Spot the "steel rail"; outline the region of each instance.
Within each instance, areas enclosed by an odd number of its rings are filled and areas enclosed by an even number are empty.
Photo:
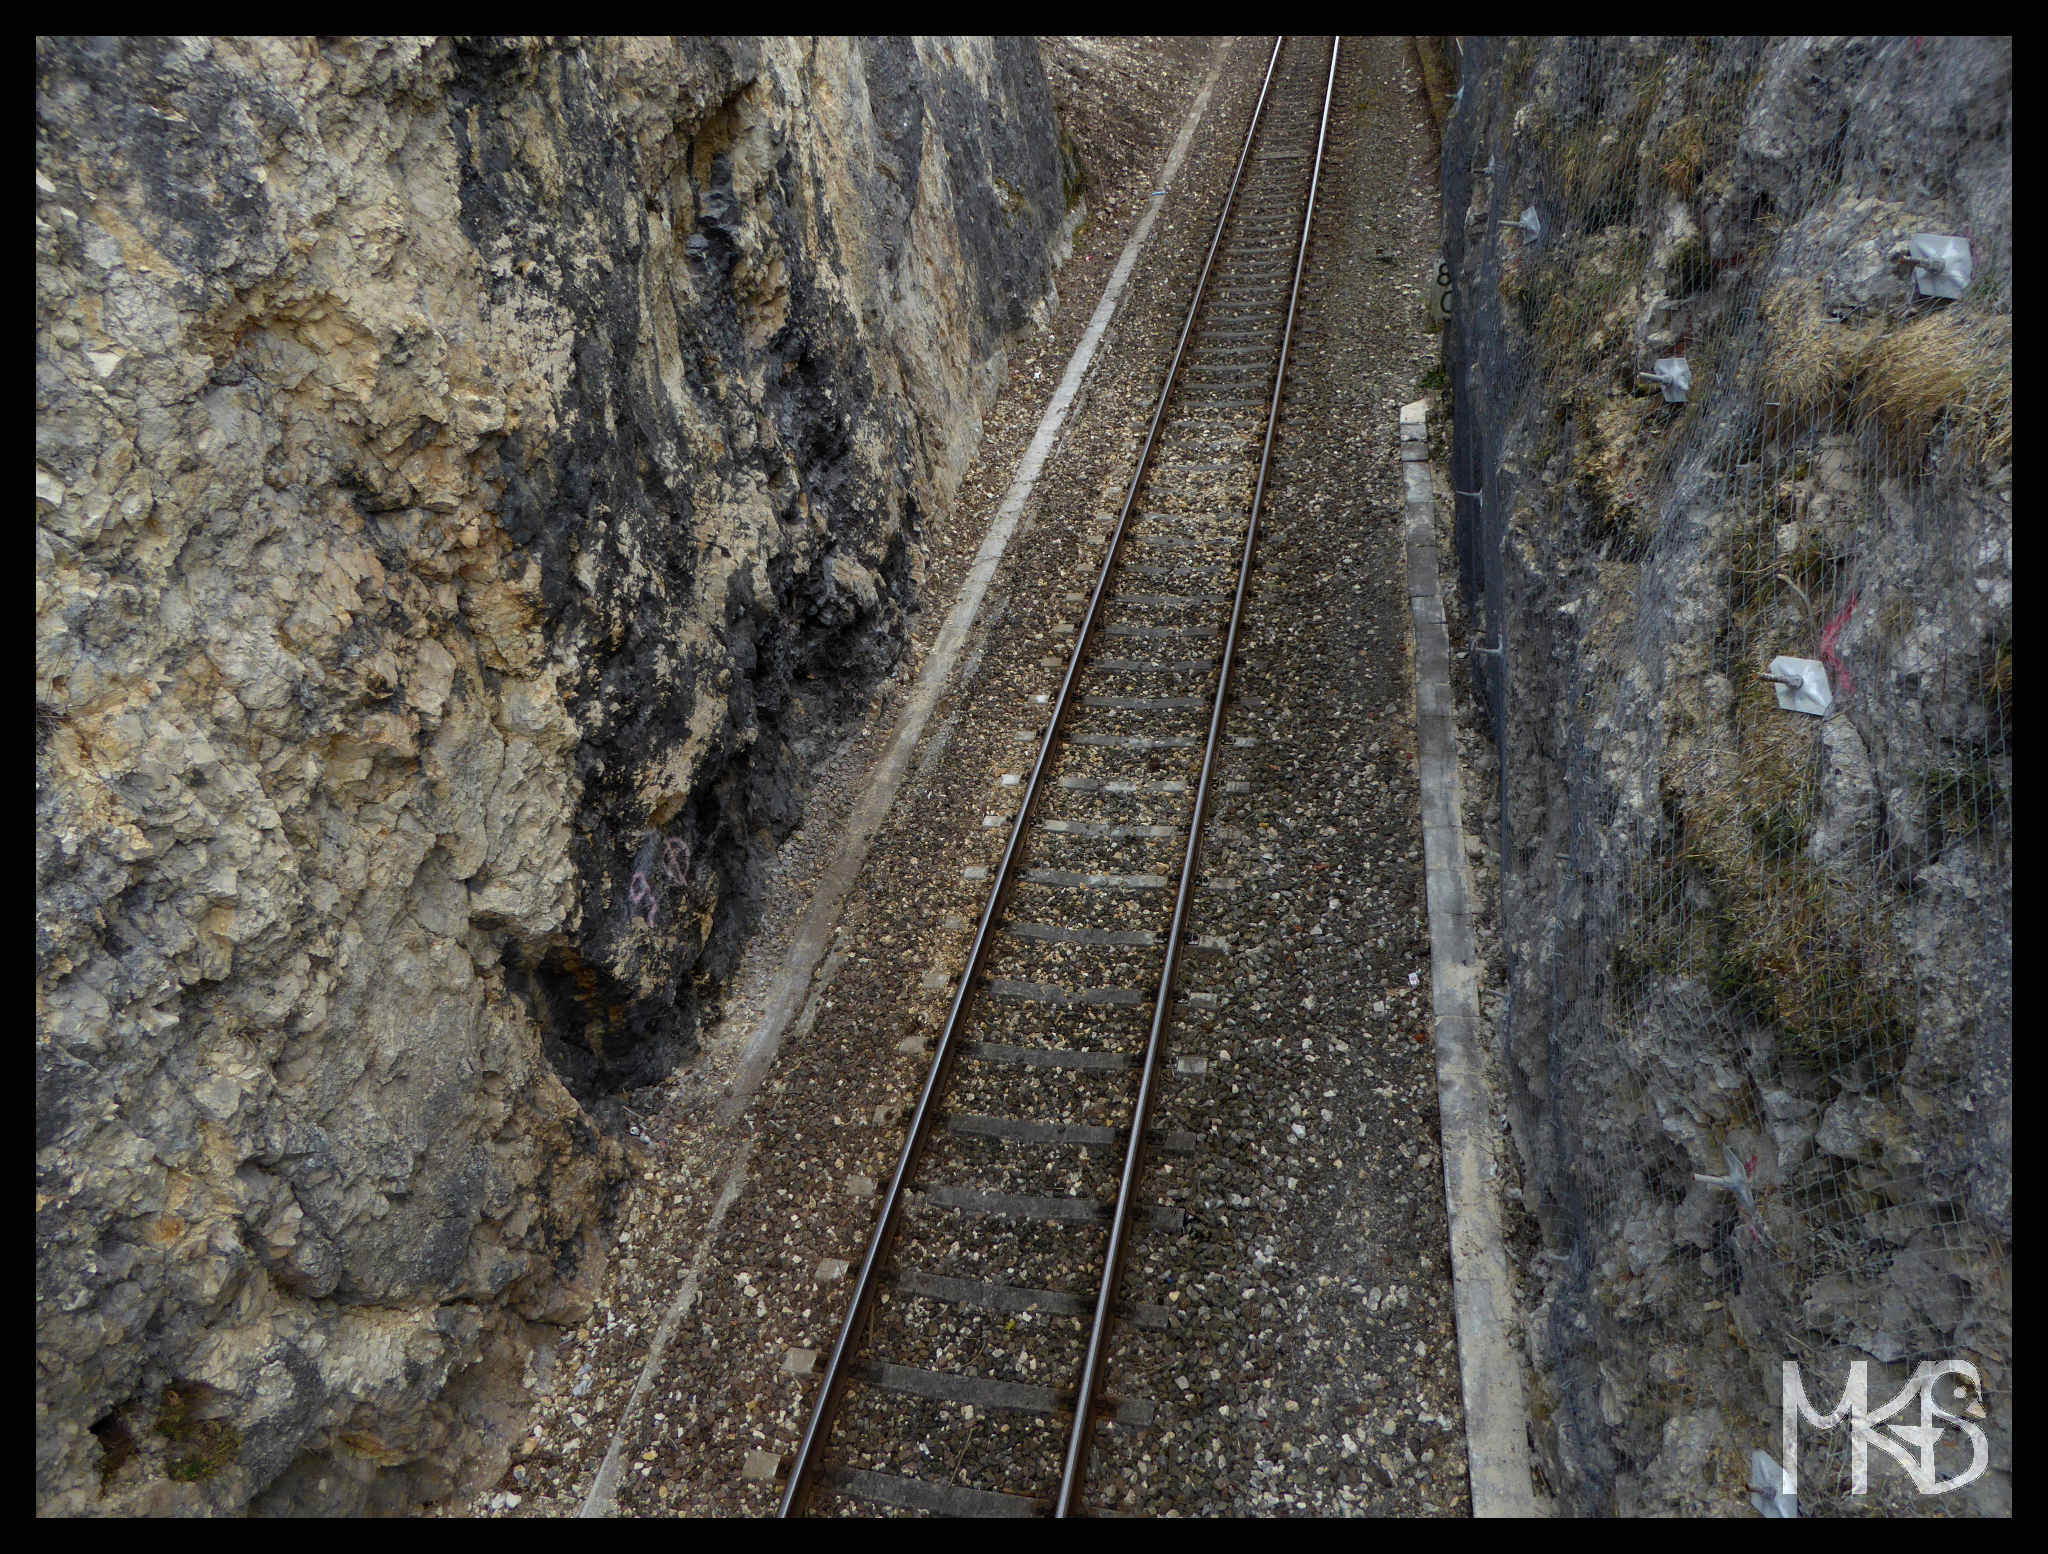
[[[1012,884],[1014,863],[1042,788],[1042,779],[1050,761],[1143,478],[1181,366],[1264,111],[1284,37],[1278,37],[1274,45],[1246,136],[1179,339],[1048,724],[928,1074],[812,1413],[794,1459],[778,1516],[800,1515],[809,1499],[812,1468],[846,1388],[846,1364],[871,1313],[877,1270],[891,1243],[900,1218],[904,1187],[929,1135],[934,1101],[951,1069],[958,1026],[996,921]]]
[[[1103,1350],[1128,1244],[1126,1235],[1163,1037],[1170,1013],[1180,948],[1197,868],[1209,790],[1222,727],[1230,676],[1258,535],[1260,509],[1265,488],[1321,172],[1341,40],[1333,36],[1328,79],[1313,166],[1257,478],[1193,812],[1142,1073],[1113,1220],[1055,1515],[1065,1518],[1078,1502],[1093,1425],[1094,1399],[1101,1376]]]

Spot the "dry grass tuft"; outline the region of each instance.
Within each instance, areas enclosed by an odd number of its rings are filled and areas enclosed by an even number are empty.
[[[2012,339],[2010,315],[1971,316],[1950,308],[1915,320],[1879,340],[1868,352],[1856,399],[1857,413],[1881,422],[1890,459],[1903,468],[1918,468],[1939,428],[1946,427],[1948,450],[1961,462],[2000,464],[2011,458]]]
[[[1688,197],[1696,190],[1703,176],[1707,160],[1708,144],[1704,118],[1694,113],[1666,128],[1659,142],[1658,176],[1671,192],[1681,197]]]
[[[1900,1000],[1884,969],[1892,958],[1892,935],[1881,904],[1845,890],[1807,855],[1818,796],[1818,724],[1778,711],[1767,687],[1756,682],[1739,690],[1733,721],[1715,740],[1719,754],[1682,763],[1668,773],[1664,800],[1677,828],[1668,854],[1637,879],[1637,889],[1646,893],[1643,945],[1635,954],[1647,968],[1702,977],[1713,995],[1777,1026],[1787,1056],[1827,1069],[1864,1056],[1886,1061],[1901,1051],[1907,1025]],[[1703,888],[1712,908],[1690,910],[1688,880]]]
[[[1765,298],[1762,309],[1768,333],[1768,352],[1763,373],[1766,397],[1779,402],[1788,418],[1830,413],[1844,405],[1864,355],[1875,342],[1882,326],[1877,321],[1838,323],[1828,317],[1817,282],[1790,279],[1781,283]]]
[[[1779,512],[1773,507],[1732,532],[1732,565],[1734,705],[1723,715],[1699,715],[1699,730],[1665,765],[1662,800],[1673,837],[1659,877],[1640,881],[1667,904],[1663,916],[1646,911],[1649,962],[1703,977],[1714,996],[1777,1027],[1786,1056],[1827,1070],[1864,1057],[1887,1069],[1911,1044],[1911,999],[1902,982],[1893,900],[1874,878],[1876,835],[1860,835],[1824,859],[1812,853],[1824,768],[1819,721],[1778,710],[1772,688],[1758,677],[1772,645],[1814,628],[1812,610],[1831,611],[1839,579],[1824,548],[1810,561],[1777,555],[1773,543]],[[1771,584],[1771,574],[1797,579],[1810,600]],[[1965,803],[1942,790],[1952,811]]]
[[[1592,399],[1582,417],[1575,474],[1580,489],[1607,518],[1612,529],[1645,545],[1654,537],[1656,522],[1653,464],[1657,445],[1648,428],[1661,418],[1662,403],[1652,396]]]
[[[1991,669],[1986,677],[1986,686],[1989,697],[2001,703],[2009,703],[2012,695],[2013,683],[2012,660],[2012,640],[2009,633],[1995,648]]]
[[[1764,371],[1765,392],[1789,417],[1826,416],[1845,426],[1850,422],[1876,423],[1884,465],[1899,471],[1919,470],[1939,437],[1954,464],[1998,465],[2011,459],[2012,333],[2010,315],[1973,315],[1949,307],[1890,329],[1878,318],[1831,321],[1816,284],[1790,280],[1776,287],[1762,303],[1769,345]]]

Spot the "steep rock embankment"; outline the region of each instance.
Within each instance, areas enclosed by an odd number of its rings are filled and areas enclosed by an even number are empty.
[[[1003,341],[1050,288],[1074,186],[1034,45],[983,40],[43,40],[38,45],[37,625],[38,1503],[43,1512],[402,1508],[496,1462],[534,1324],[574,1320],[589,1297],[601,1211],[625,1164],[578,1100],[657,1077],[692,1051],[699,1007],[735,956],[763,853],[798,820],[808,764],[894,661],[920,580],[919,518],[950,500],[1003,367]]]
[[[1484,634],[1469,646],[1499,742],[1505,1057],[1530,1209],[1542,1231],[1530,1335],[1539,1443],[1555,1491],[1580,1512],[1744,1513],[1751,1450],[1778,1451],[1781,1365],[1797,1359],[1823,1412],[1862,1361],[1876,1409],[1926,1360],[1973,1363],[1982,1393],[1938,1400],[1988,1436],[1994,1470],[1943,1502],[1921,1500],[1894,1474],[1868,1502],[1846,1498],[1849,1427],[1805,1442],[1808,1509],[1995,1509],[2009,1505],[2011,1378],[2011,53],[2008,41],[1928,39],[1465,40],[1461,94],[1445,128],[1445,244],[1459,299],[1449,341],[1461,582]],[[1965,236],[1976,274],[1960,301],[1917,295],[1906,244],[1918,232]],[[1761,672],[1779,654],[1824,662],[1838,702],[1826,720],[1780,710]],[[1695,386],[1680,405],[1639,376],[1667,357],[1687,358]],[[1940,1470],[1962,1472],[1971,1454],[1951,1428]]]

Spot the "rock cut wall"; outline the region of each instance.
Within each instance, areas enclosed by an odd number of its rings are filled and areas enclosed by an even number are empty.
[[[735,959],[765,854],[799,820],[806,772],[898,654],[921,579],[920,522],[951,500],[1004,367],[1004,342],[1050,290],[1075,188],[1035,44],[988,39],[39,40],[37,60],[37,1500],[44,1513],[404,1508],[494,1467],[535,1324],[574,1320],[590,1298],[601,1214],[625,1167],[578,1099],[656,1079],[693,1051],[700,1007]]]
[[[1862,1501],[1847,1495],[1848,1427],[1806,1442],[1800,1491],[1809,1511],[2009,1509],[2011,1373],[2012,63],[2009,39],[1464,39],[1462,91],[1444,132],[1445,246],[1459,297],[1449,341],[1461,583],[1483,632],[1473,663],[1498,736],[1505,1007],[1500,1038],[1540,1253],[1529,1268],[1538,1437],[1553,1490],[1580,1513],[1746,1515],[1751,1451],[1779,1451],[1781,1365],[1795,1359],[1824,1412],[1861,1362],[1877,1409],[1926,1361],[1970,1363],[1981,1384],[1939,1401],[1987,1436],[1992,1470],[1945,1501],[1922,1499],[1895,1473]],[[1906,245],[1920,232],[1963,236],[1976,272],[1960,300],[1920,295]],[[1825,720],[1780,709],[1762,671],[1781,654],[1824,664],[1837,701]],[[1688,360],[1694,389],[1674,404],[1641,375],[1672,356]],[[1937,1464],[1958,1475],[1972,1455],[1952,1426]]]

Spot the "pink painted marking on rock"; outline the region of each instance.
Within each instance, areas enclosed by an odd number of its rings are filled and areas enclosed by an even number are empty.
[[[1847,698],[1853,690],[1853,681],[1835,649],[1835,642],[1860,598],[1860,591],[1852,594],[1841,610],[1829,623],[1824,631],[1817,656],[1836,679],[1835,692],[1838,698]]]

